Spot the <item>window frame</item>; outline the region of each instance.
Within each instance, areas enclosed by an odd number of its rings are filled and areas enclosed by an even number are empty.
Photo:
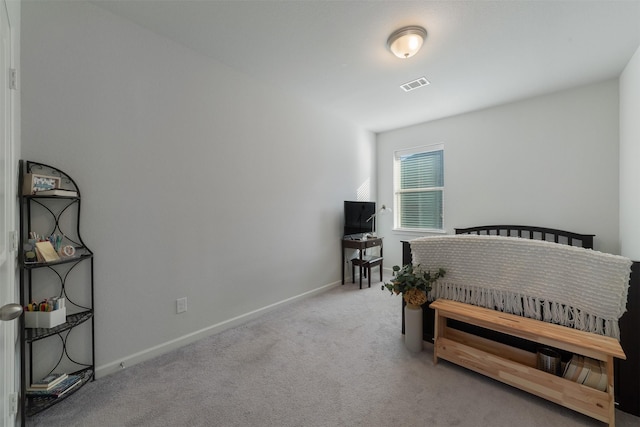
[[[441,233],[445,232],[445,223],[444,216],[445,204],[444,202],[445,198],[444,165],[445,159],[444,146],[443,142],[438,144],[428,145],[393,151],[393,183],[394,217],[394,231],[429,233]],[[401,158],[409,155],[423,153],[435,152],[442,151],[442,186],[430,187],[423,187],[418,189],[404,190],[400,189],[401,162]],[[402,212],[401,201],[401,195],[411,192],[435,192],[437,191],[441,192],[442,197],[440,217],[441,215],[441,228],[410,228],[401,226],[401,216]]]

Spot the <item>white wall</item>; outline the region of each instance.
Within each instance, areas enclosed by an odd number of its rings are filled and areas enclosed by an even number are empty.
[[[245,314],[340,281],[339,240],[342,233],[343,200],[355,199],[357,190],[368,179],[375,185],[374,135],[302,102],[287,97],[221,65],[84,2],[24,2],[22,14],[22,97],[23,158],[57,166],[78,181],[83,197],[81,230],[85,241],[95,253],[96,344],[98,375],[109,373],[123,360],[128,364],[176,346]],[[188,297],[188,313],[175,315],[176,298]]]
[[[621,254],[636,261],[640,261],[640,122],[637,115],[640,110],[640,46],[621,75],[620,80],[620,230]]]
[[[445,229],[452,234],[454,228],[496,224],[533,225],[595,234],[595,248],[604,252],[619,253],[618,228],[618,81],[613,80],[582,87],[449,118],[382,133],[377,138],[379,203],[393,204],[392,170],[394,150],[438,143],[445,143]],[[379,222],[379,231],[385,238],[385,266],[401,263],[401,241],[419,236],[392,231],[392,218]]]

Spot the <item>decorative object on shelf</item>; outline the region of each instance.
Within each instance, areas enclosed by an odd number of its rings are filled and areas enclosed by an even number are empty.
[[[25,264],[40,263],[48,263],[67,260],[72,257],[76,256],[76,248],[72,245],[62,245],[65,240],[65,236],[61,234],[53,234],[47,238],[34,232],[30,232],[28,241],[23,244],[23,260]]]
[[[421,306],[427,302],[427,294],[432,288],[434,283],[446,274],[445,270],[441,268],[434,272],[421,269],[420,265],[407,264],[402,267],[396,266],[393,267],[393,273],[394,277],[391,282],[386,283],[382,286],[382,290],[388,289],[392,294],[402,294],[404,300],[406,304],[404,308],[405,312],[405,345],[411,351],[417,352],[422,350],[423,339],[422,322],[423,311]]]
[[[76,252],[74,247],[70,245],[65,245],[67,246],[63,246],[60,250],[60,255],[66,257],[72,257],[74,256]]]

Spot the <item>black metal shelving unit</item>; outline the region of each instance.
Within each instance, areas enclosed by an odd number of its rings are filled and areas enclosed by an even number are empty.
[[[84,243],[80,234],[81,197],[79,188],[71,177],[59,169],[45,164],[21,160],[19,181],[20,203],[20,249],[19,254],[20,276],[20,299],[23,306],[46,297],[55,296],[66,298],[66,322],[50,328],[25,328],[25,315],[20,318],[21,377],[20,402],[21,422],[24,427],[27,418],[47,409],[81,389],[83,385],[95,379],[94,300],[94,254]],[[50,262],[34,262],[26,258],[25,253],[32,231],[44,236],[58,235],[62,237],[61,245],[73,247],[75,253],[71,256],[61,256],[58,260]],[[59,397],[39,396],[28,396],[26,388],[33,382],[50,373],[64,373],[78,375],[81,379],[80,383]],[[73,191],[75,195],[37,195],[25,190],[25,179],[33,175],[56,177],[61,188]],[[87,325],[89,338],[81,341],[80,357],[76,356],[78,341],[71,347],[68,340],[80,326]],[[41,352],[50,352],[60,351],[59,357],[43,361],[38,358]],[[55,289],[55,295],[44,295],[45,290]]]

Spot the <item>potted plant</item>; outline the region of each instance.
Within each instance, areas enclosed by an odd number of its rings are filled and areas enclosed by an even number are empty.
[[[412,351],[418,351],[422,350],[423,335],[422,328],[423,323],[422,316],[422,305],[427,302],[427,294],[432,288],[434,283],[446,274],[445,270],[441,268],[434,272],[427,270],[423,270],[419,265],[407,264],[402,267],[394,266],[393,271],[394,278],[390,282],[383,285],[382,290],[388,289],[393,294],[402,294],[403,298],[406,303],[404,308],[405,328],[405,345]]]
[[[426,294],[431,290],[433,285],[439,278],[444,276],[446,272],[441,268],[434,272],[421,269],[420,265],[407,264],[402,267],[396,266],[393,267],[393,273],[394,277],[392,281],[383,285],[382,289],[387,289],[393,294],[402,294],[405,301],[408,305],[415,306],[420,306],[426,302],[427,298]]]

